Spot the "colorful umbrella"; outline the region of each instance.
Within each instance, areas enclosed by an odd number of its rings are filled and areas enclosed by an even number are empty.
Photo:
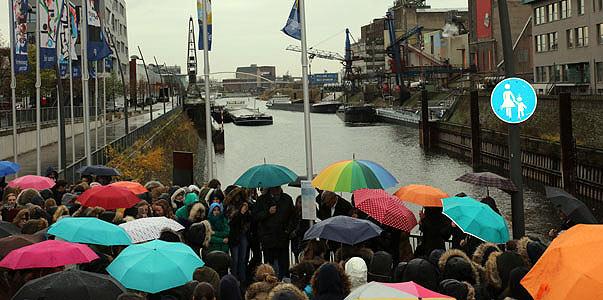
[[[306,232],[304,236],[304,240],[317,239],[323,239],[338,242],[349,245],[354,245],[380,235],[383,230],[378,226],[370,221],[343,216],[335,216],[317,223],[310,227]]]
[[[354,201],[357,208],[366,213],[382,224],[396,228],[409,233],[417,224],[416,218],[413,212],[411,211],[398,200],[400,199],[388,194],[385,190],[362,189],[354,191]]]
[[[295,182],[298,177],[294,172],[286,167],[278,165],[264,163],[250,168],[239,177],[234,184],[235,185],[247,188],[264,188],[275,187]]]
[[[2,267],[14,270],[21,269],[46,268],[53,268],[73,264],[87,263],[99,258],[97,254],[86,245],[54,240],[48,240],[17,249],[12,251],[0,261],[0,267]]]
[[[423,287],[418,284],[411,281],[412,282],[393,283],[370,282],[359,287],[347,296],[344,300],[381,300],[385,299],[390,300],[411,300],[415,299],[420,300],[453,300],[456,298],[440,294]]]
[[[126,188],[114,186],[99,186],[87,190],[78,197],[78,201],[84,206],[89,207],[101,207],[108,210],[112,210],[120,208],[130,208],[142,200]]]
[[[109,246],[118,245],[131,245],[131,239],[124,229],[111,223],[96,218],[84,217],[78,217],[76,218],[62,218],[50,227],[47,234],[56,236],[64,240],[72,242]]]
[[[441,199],[449,197],[446,193],[437,188],[425,185],[413,185],[415,184],[403,187],[396,191],[394,195],[400,199],[404,201],[410,202],[421,206],[428,207],[442,207]]]
[[[35,279],[28,282],[20,288],[12,299],[17,300],[38,299],[86,300],[109,299],[117,299],[120,294],[128,292],[125,288],[111,276],[72,269],[68,269],[61,272],[53,273],[40,278]]]
[[[396,186],[398,182],[395,177],[384,168],[378,164],[367,160],[353,160],[340,161],[329,166],[319,173],[312,182],[313,186],[322,190],[337,192],[352,192],[359,189],[385,189]]]
[[[0,238],[0,260],[13,250],[34,244],[40,242],[44,240],[41,236],[37,235],[17,234],[19,235],[14,235],[2,238]]]
[[[17,173],[20,169],[20,165],[16,163],[8,161],[0,161],[0,177],[3,177]]]
[[[47,177],[32,175],[27,175],[20,177],[13,180],[8,183],[9,187],[24,189],[30,189],[28,188],[34,189],[39,191],[47,189],[51,189],[56,183],[51,179]]]
[[[0,238],[2,238],[13,235],[19,234],[21,233],[21,229],[15,225],[9,222],[4,221],[0,221]]]
[[[536,300],[561,299],[603,299],[603,255],[603,225],[589,225],[579,224],[562,233],[554,239],[547,249],[537,262],[520,282],[532,296]]]
[[[175,220],[164,217],[150,217],[148,218],[143,218],[120,224],[119,226],[125,230],[130,237],[133,243],[138,243],[156,239],[158,239],[162,230],[168,228],[175,231],[179,231],[185,228]]]
[[[469,197],[454,197],[442,199],[443,209],[443,213],[449,218],[464,232],[486,242],[498,244],[503,244],[509,241],[509,234],[506,222],[503,217],[492,210],[489,206]]]
[[[77,173],[79,173],[83,175],[106,176],[121,176],[120,172],[117,169],[108,167],[101,165],[95,165],[91,166],[84,166],[77,170]]]
[[[117,257],[107,268],[108,273],[115,278],[127,288],[150,293],[155,293],[175,287],[180,286],[192,280],[193,272],[198,268],[204,266],[203,262],[195,252],[188,246],[182,243],[175,243],[156,240],[146,243],[129,246],[117,256]]]
[[[127,181],[119,181],[121,182],[117,182],[110,184],[110,186],[114,186],[126,188],[127,189],[136,195],[141,194],[148,192],[148,191],[144,186],[137,182]]]
[[[467,173],[460,177],[455,180],[457,181],[464,182],[480,186],[491,187],[499,188],[499,189],[507,191],[517,191],[517,189],[513,182],[509,179],[493,173],[489,172],[480,172],[478,173]],[[487,192],[489,196],[489,191],[487,188]]]

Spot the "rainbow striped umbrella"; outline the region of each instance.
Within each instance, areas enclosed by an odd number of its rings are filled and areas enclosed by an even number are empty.
[[[322,190],[337,192],[352,192],[356,190],[368,188],[369,189],[385,189],[396,186],[398,182],[392,174],[384,168],[378,164],[367,160],[358,160],[352,159],[338,162],[331,165],[324,169],[312,182],[313,186]]]

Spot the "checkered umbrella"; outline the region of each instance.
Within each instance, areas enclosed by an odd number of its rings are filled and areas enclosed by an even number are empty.
[[[482,172],[480,173],[468,173],[456,179],[456,181],[464,182],[480,186],[491,187],[499,188],[499,189],[507,191],[517,191],[516,187],[510,179],[501,176],[490,172]]]
[[[388,194],[387,191],[375,189],[362,189],[354,192],[354,201],[357,208],[366,213],[382,224],[396,228],[409,233],[417,224],[416,218],[413,212],[408,209],[398,198]]]

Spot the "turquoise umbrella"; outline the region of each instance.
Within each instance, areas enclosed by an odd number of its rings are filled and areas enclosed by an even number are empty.
[[[498,244],[503,244],[510,240],[507,225],[503,217],[492,210],[489,206],[469,197],[453,197],[442,199],[443,209],[443,213],[455,223],[460,228],[467,234],[471,235],[481,240]]]
[[[204,266],[204,262],[199,257],[190,247],[182,243],[167,242],[159,240],[155,240],[150,242],[128,246],[125,250],[120,253],[117,257],[107,268],[108,273],[126,287],[126,288],[150,293],[155,293],[175,287],[180,286],[192,280],[193,273],[198,268]]]
[[[265,163],[253,167],[249,169],[239,177],[235,183],[235,185],[247,188],[264,188],[275,187],[294,182],[298,179],[298,175],[286,167],[278,165]]]
[[[106,246],[121,245],[128,245],[132,244],[131,239],[124,229],[111,223],[96,218],[82,217],[66,217],[61,219],[50,227],[48,231],[48,235],[53,235],[66,241],[80,243],[102,245]]]

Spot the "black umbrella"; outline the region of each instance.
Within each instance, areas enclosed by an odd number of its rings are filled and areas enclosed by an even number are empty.
[[[0,238],[2,238],[13,235],[18,234],[22,233],[21,232],[20,228],[9,222],[1,221],[0,222]]]
[[[83,175],[106,176],[121,176],[120,172],[116,169],[100,165],[94,165],[92,166],[84,166],[77,170],[77,173],[79,173]]]
[[[121,294],[127,292],[125,288],[111,276],[77,270],[71,269],[55,273],[27,282],[16,294],[12,299],[14,300],[27,299],[45,299],[82,300],[91,299],[89,300],[115,299]]]
[[[545,189],[546,193],[546,197],[554,204],[556,208],[560,209],[565,215],[576,223],[581,224],[597,224],[598,222],[588,207],[581,201],[572,195],[568,193],[562,189],[548,186],[546,186]]]
[[[493,173],[489,172],[482,172],[478,173],[467,173],[460,177],[455,180],[457,181],[464,182],[480,186],[490,187],[494,187],[506,191],[517,191],[517,189],[513,182],[509,179]],[[488,196],[489,194],[489,190],[487,190]]]
[[[354,245],[380,235],[383,230],[378,226],[370,221],[343,216],[337,216],[319,222],[310,227],[304,236],[304,240],[319,239],[317,238],[338,242],[349,245]]]

